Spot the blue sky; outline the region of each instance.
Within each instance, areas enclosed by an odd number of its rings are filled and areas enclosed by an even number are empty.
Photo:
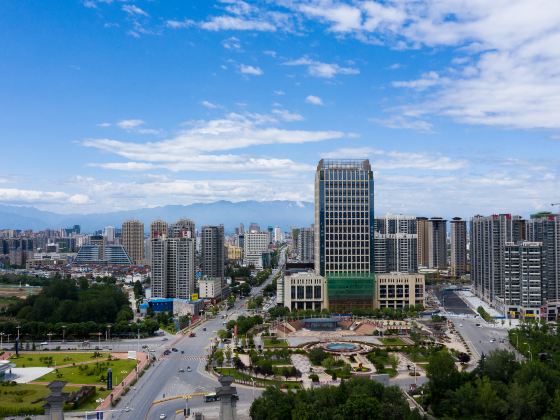
[[[196,202],[287,199],[312,202],[314,168],[321,157],[370,158],[376,177],[376,212],[465,217],[504,211],[527,214],[559,201],[560,144],[560,4],[553,0],[446,1],[442,2],[407,1],[269,0],[256,1],[70,0],[56,2],[7,0],[0,3],[0,143],[4,155],[0,167],[0,203],[33,206],[59,212],[97,212]]]

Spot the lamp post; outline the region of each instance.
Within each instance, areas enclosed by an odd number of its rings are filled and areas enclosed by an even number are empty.
[[[140,337],[140,329],[138,326],[137,331],[138,332],[137,339],[137,352],[141,351],[140,350],[140,341],[139,343]]]
[[[110,341],[111,339],[111,331],[112,325],[110,324],[107,325],[108,331],[108,335]]]
[[[65,331],[66,327],[64,324],[62,327],[62,341],[63,345],[65,341]]]
[[[0,349],[3,349],[3,336],[6,334],[2,332],[0,334]]]
[[[51,349],[51,340],[53,333],[49,332],[48,334],[47,332],[47,335],[49,339],[49,344],[48,346],[50,351]]]
[[[531,362],[533,361],[531,348],[530,343],[526,342],[524,342],[524,344],[528,345],[529,349],[530,356],[530,360]]]
[[[17,328],[17,338],[19,341],[20,335],[20,328],[21,328],[19,324],[16,328]]]

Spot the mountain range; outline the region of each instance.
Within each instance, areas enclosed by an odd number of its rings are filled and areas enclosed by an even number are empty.
[[[313,202],[277,201],[244,201],[238,202],[220,201],[209,203],[197,203],[189,205],[169,205],[158,207],[102,213],[80,214],[61,214],[24,206],[0,205],[0,229],[28,229],[39,230],[50,228],[70,227],[76,224],[80,225],[82,232],[89,233],[99,230],[106,226],[120,227],[123,221],[129,219],[138,219],[144,223],[145,230],[149,231],[150,224],[153,220],[160,219],[172,223],[181,218],[188,218],[193,220],[197,226],[223,224],[227,233],[243,222],[247,228],[249,223],[254,222],[259,223],[264,229],[268,226],[279,226],[284,229],[294,226],[310,226],[313,222]]]

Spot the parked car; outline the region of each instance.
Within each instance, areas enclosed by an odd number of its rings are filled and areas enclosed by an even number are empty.
[[[174,347],[171,349],[173,352],[178,352],[178,349]]]
[[[185,369],[184,368],[180,368],[179,371],[180,373],[184,373],[185,371]]]
[[[187,368],[187,372],[191,372],[191,368],[189,365]]]
[[[194,337],[197,335],[193,332],[190,332],[189,337]]]

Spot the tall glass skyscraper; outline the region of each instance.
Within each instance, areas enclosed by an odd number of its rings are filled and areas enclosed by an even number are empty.
[[[369,160],[321,160],[318,164],[315,181],[315,269],[317,273],[327,278],[330,310],[337,312],[345,312],[357,308],[373,308],[374,298],[374,187],[373,174]]]

